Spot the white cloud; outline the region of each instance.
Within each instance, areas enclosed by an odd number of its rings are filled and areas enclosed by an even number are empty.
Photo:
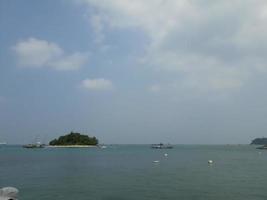
[[[105,38],[104,33],[104,25],[103,18],[99,15],[94,15],[90,17],[90,23],[93,29],[95,34],[95,39],[96,37],[95,42],[97,43],[101,43],[103,42]]]
[[[155,84],[151,86],[147,89],[150,91],[154,93],[156,93],[160,92],[162,88],[161,87],[159,84]]]
[[[85,64],[88,60],[88,53],[81,53],[77,52],[69,56],[66,56],[57,60],[51,62],[49,65],[54,68],[58,70],[74,70],[79,68]]]
[[[57,59],[61,56],[63,55],[63,51],[58,45],[54,43],[50,43],[44,40],[40,40],[33,38],[29,38],[29,39],[22,41],[18,42],[13,48],[16,53],[18,57],[18,64],[24,66],[37,67],[41,67],[45,65],[51,61],[52,60]]]
[[[236,89],[245,85],[250,78],[262,72],[267,71],[267,58],[265,54],[267,50],[267,2],[264,0],[252,1],[254,0],[238,0],[228,1],[220,0],[216,1],[182,0],[112,0],[79,0],[83,3],[96,10],[97,16],[94,21],[103,23],[96,23],[96,30],[100,30],[103,35],[105,28],[124,29],[133,28],[138,29],[144,33],[149,40],[149,44],[147,48],[146,54],[143,59],[144,63],[162,72],[169,73],[177,72],[177,74],[183,74],[180,85],[183,86],[197,87],[220,90],[223,89]]]
[[[97,79],[86,79],[82,81],[81,86],[86,89],[90,90],[99,91],[108,90],[112,90],[113,88],[113,83],[109,80],[101,78]]]
[[[53,69],[60,70],[76,70],[83,66],[88,60],[89,53],[84,53],[76,52],[70,55],[66,55],[63,49],[55,43],[42,40],[34,38],[29,38],[19,42],[12,48],[16,54],[17,58],[17,62],[19,66],[27,67],[32,68],[38,68],[49,67]]]

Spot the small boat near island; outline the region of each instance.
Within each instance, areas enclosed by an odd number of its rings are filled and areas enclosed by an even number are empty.
[[[43,148],[46,146],[40,142],[36,142],[38,143],[32,144],[23,145],[23,148]]]
[[[267,145],[262,145],[264,146],[257,147],[257,149],[266,149],[267,151]]]
[[[151,148],[156,149],[171,149],[174,147],[170,144],[166,144],[160,143],[158,144],[153,144],[152,143]]]

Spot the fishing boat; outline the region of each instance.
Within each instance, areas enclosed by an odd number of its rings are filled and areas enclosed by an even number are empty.
[[[32,144],[23,145],[24,148],[43,148],[46,146],[40,142],[36,142],[38,143]]]
[[[170,144],[166,144],[160,143],[158,144],[153,144],[152,143],[151,148],[156,149],[171,149],[174,147]]]

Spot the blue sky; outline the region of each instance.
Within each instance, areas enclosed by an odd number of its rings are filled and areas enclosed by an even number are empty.
[[[267,43],[267,1],[236,0],[229,2],[224,1],[196,0],[133,0],[75,0],[69,1],[57,0],[37,1],[1,0],[0,6],[0,140],[12,143],[31,143],[36,137],[46,142],[71,130],[94,135],[103,143],[150,143],[163,142],[193,144],[249,143],[254,137],[266,136],[267,126],[267,96],[265,87],[267,83],[266,49]]]

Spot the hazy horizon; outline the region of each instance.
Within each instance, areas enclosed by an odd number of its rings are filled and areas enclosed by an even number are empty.
[[[267,56],[267,2],[263,0],[255,1],[247,0],[219,1],[201,0],[137,0],[133,1],[127,0],[72,0],[68,1],[58,0],[37,1],[1,0],[0,5],[0,88],[0,143],[5,141],[11,144],[23,144],[32,142],[37,137],[47,142],[59,136],[75,131],[95,136],[103,143],[136,144],[166,143],[179,144],[249,144],[254,138],[267,136],[267,94],[266,90],[267,80]]]

